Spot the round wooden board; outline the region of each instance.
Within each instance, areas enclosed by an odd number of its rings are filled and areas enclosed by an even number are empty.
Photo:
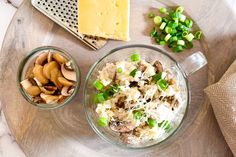
[[[219,79],[235,57],[236,45],[236,26],[235,28],[236,17],[233,11],[236,7],[235,2],[228,0],[195,0],[191,1],[185,0],[170,1],[166,0],[161,1],[131,0],[131,42],[109,41],[107,45],[98,51],[93,51],[77,39],[43,15],[31,6],[30,1],[26,0],[17,12],[8,30],[5,38],[0,56],[0,85],[1,99],[8,124],[16,140],[28,157],[49,157],[102,156],[152,156],[195,157],[204,156],[211,157],[233,156],[220,131],[209,103],[205,97],[203,90],[207,85],[212,83]],[[118,46],[130,44],[152,44],[162,49],[162,47],[155,45],[148,35],[151,29],[151,21],[145,16],[148,12],[162,6],[171,6],[179,4],[183,6],[188,14],[193,18],[199,27],[203,30],[204,38],[201,43],[196,42],[196,46],[191,51],[178,54],[169,53],[179,61],[195,51],[200,50],[204,52],[207,57],[209,62],[208,66],[189,77],[192,94],[192,99],[187,117],[182,127],[167,143],[151,149],[139,151],[137,150],[127,150],[113,146],[99,138],[92,130],[87,122],[83,111],[82,98],[82,89],[86,74],[93,63],[110,50]],[[59,47],[69,52],[76,60],[82,71],[82,85],[77,97],[68,105],[62,108],[51,111],[41,110],[29,104],[20,94],[16,86],[16,74],[19,63],[22,59],[32,49],[44,45],[51,45]]]

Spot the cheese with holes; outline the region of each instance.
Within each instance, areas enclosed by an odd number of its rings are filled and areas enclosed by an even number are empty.
[[[112,39],[122,40],[126,41],[129,40],[129,14],[130,4],[129,0],[78,0],[78,31],[83,34],[90,35],[107,38]]]

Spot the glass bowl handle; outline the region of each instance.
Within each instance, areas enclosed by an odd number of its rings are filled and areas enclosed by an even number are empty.
[[[182,69],[185,73],[187,77],[188,76],[197,71],[203,67],[207,64],[207,60],[203,53],[199,51],[197,52],[196,52],[189,56],[181,62],[180,63]]]

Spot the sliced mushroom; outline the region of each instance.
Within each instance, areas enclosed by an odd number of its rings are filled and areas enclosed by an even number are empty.
[[[45,53],[41,53],[37,58],[35,62],[35,63],[39,65],[43,65],[43,63],[47,60],[48,54],[48,52],[43,52]]]
[[[35,64],[35,66],[33,70],[33,73],[34,75],[41,84],[46,84],[50,81],[44,76],[43,71],[43,66],[39,65],[40,64]]]
[[[74,87],[70,87],[64,86],[61,91],[61,94],[64,96],[70,96],[74,91]]]
[[[73,86],[73,82],[68,81],[68,80],[63,77],[58,77],[58,80],[62,85],[67,86]]]
[[[22,86],[28,94],[32,96],[36,96],[40,94],[41,92],[41,91],[38,86],[33,86],[31,82],[27,79],[25,81],[24,79],[21,83]]]
[[[33,97],[32,100],[34,103],[44,103],[44,100],[39,96],[35,96],[37,97]]]
[[[145,65],[140,62],[138,64],[138,70],[141,70],[139,71],[144,72],[147,68]]]
[[[35,76],[34,78],[33,78],[37,85],[40,87],[42,86],[42,82],[41,84]]]
[[[62,64],[67,62],[67,59],[65,57],[58,53],[54,53],[52,56],[54,60],[55,60],[59,63]]]
[[[122,133],[125,132],[129,132],[136,128],[136,126],[131,123],[133,122],[127,122],[119,121],[113,120],[115,121],[111,121],[109,125],[110,127],[113,131]]]
[[[41,91],[45,94],[51,95],[54,94],[57,89],[57,87],[53,86],[45,86],[43,87],[39,87]]]
[[[50,75],[50,79],[54,84],[57,88],[61,90],[62,86],[63,86],[58,80],[58,78],[62,76],[61,71],[60,73],[59,69],[55,68],[51,70]]]
[[[40,97],[48,104],[53,104],[58,102],[58,100],[62,97],[59,95],[60,96],[56,95],[58,96],[52,95],[50,95],[42,93],[41,92]]]
[[[51,75],[50,77],[52,69],[56,69],[54,68],[58,69],[59,67],[58,63],[56,61],[52,61],[44,65],[43,69],[43,73],[46,78],[50,79]]]
[[[33,67],[30,67],[27,71],[25,77],[27,79],[33,78],[34,77],[33,72]]]
[[[163,71],[163,67],[161,63],[157,60],[156,60],[153,65],[155,68],[157,73],[162,72]]]
[[[61,67],[61,71],[64,77],[69,80],[74,81],[76,81],[76,74],[74,70],[72,70],[65,65],[67,64],[62,64]]]
[[[50,51],[48,52],[47,61],[48,63],[52,61],[52,53]]]

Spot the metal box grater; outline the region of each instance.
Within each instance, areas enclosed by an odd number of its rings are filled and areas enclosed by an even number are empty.
[[[78,30],[78,25],[77,4],[77,0],[31,0],[32,5],[41,12],[65,29],[78,38],[93,49],[95,50],[99,49],[104,46],[107,42],[107,40],[103,38],[91,36],[84,35],[79,33]]]

